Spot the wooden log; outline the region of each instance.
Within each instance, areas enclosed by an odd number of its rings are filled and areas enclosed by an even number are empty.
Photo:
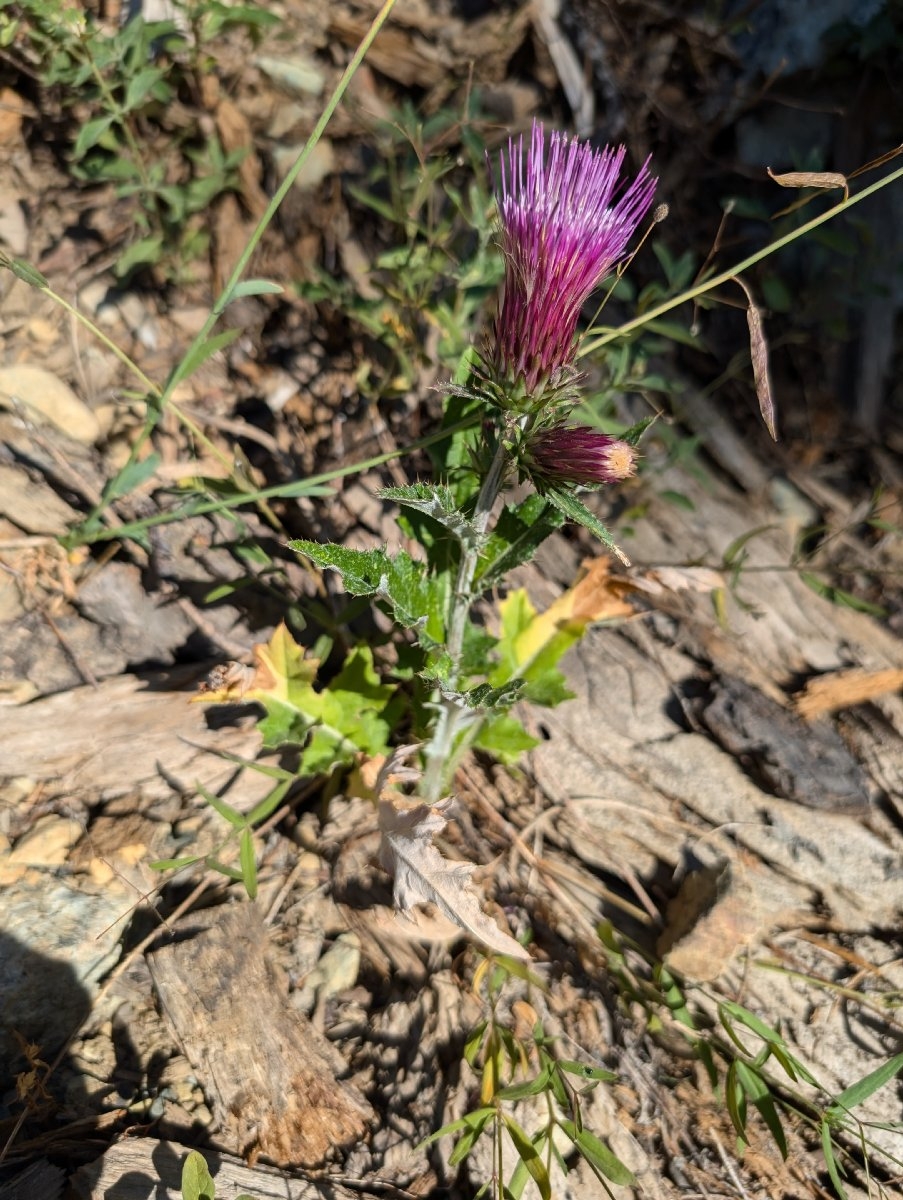
[[[119,1200],[181,1200],[181,1171],[190,1148],[173,1143],[141,1138],[122,1141],[112,1146],[102,1157],[80,1168],[71,1179],[72,1189],[79,1200],[102,1200],[114,1196]],[[261,1167],[251,1168],[236,1159],[215,1153],[205,1152],[204,1156],[216,1187],[216,1195],[224,1200],[243,1194],[253,1196],[255,1200],[354,1200],[360,1193],[353,1193],[329,1181],[319,1182],[296,1178]]]
[[[281,1166],[321,1164],[333,1150],[353,1144],[364,1136],[372,1110],[356,1089],[335,1079],[344,1065],[339,1055],[300,1013],[289,1006],[285,984],[270,951],[261,913],[253,903],[245,903],[215,910],[209,927],[161,948],[148,956],[152,977],[165,1014],[207,1094],[220,1130],[218,1139],[225,1149],[255,1158],[258,1154]]]

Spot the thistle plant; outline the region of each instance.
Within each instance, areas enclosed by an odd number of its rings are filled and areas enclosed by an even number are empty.
[[[467,413],[478,420],[480,432],[451,435],[437,464],[442,482],[383,491],[407,511],[402,523],[428,550],[425,565],[404,553],[360,552],[305,541],[292,544],[321,566],[339,570],[349,593],[375,595],[414,636],[422,656],[417,671],[432,687],[422,751],[425,769],[418,793],[432,806],[448,791],[457,764],[468,747],[483,746],[510,758],[532,743],[508,712],[518,698],[553,704],[568,696],[556,662],[570,642],[548,629],[546,639],[523,636],[537,615],[521,604],[504,609],[502,636],[494,638],[473,619],[474,604],[515,566],[531,558],[540,542],[569,517],[582,523],[613,547],[610,533],[576,495],[577,489],[597,488],[624,480],[634,472],[635,450],[630,443],[566,421],[580,395],[578,321],[587,298],[624,259],[630,241],[651,207],[656,182],[645,163],[631,181],[624,178],[625,148],[598,150],[535,122],[528,142],[512,138],[490,169],[497,203],[505,274],[501,303],[481,351],[470,359],[465,377],[449,387],[448,421]],[[498,511],[499,496],[511,478],[532,482],[536,495]]]

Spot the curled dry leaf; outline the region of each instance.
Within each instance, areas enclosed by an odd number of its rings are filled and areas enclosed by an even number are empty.
[[[192,698],[192,702],[241,703],[255,680],[255,670],[251,666],[233,661],[213,667],[204,681],[200,684],[197,695]]]
[[[529,955],[517,941],[503,932],[480,908],[478,897],[472,889],[471,877],[475,868],[472,864],[449,861],[443,858],[433,844],[433,837],[446,826],[448,818],[446,814],[450,799],[433,806],[385,793],[379,802],[379,824],[382,836],[380,863],[394,878],[394,902],[401,913],[409,913],[417,904],[431,903],[447,918],[492,950],[523,960],[529,960]]]
[[[754,302],[751,291],[738,275],[732,278],[744,292],[748,300],[747,317],[750,339],[750,352],[756,391],[762,417],[768,431],[773,440],[777,440],[775,408],[769,369],[768,348],[760,311]]]
[[[878,697],[903,688],[903,669],[892,668],[870,671],[858,668],[851,668],[810,679],[803,690],[794,699],[794,707],[799,715],[808,720],[814,719],[824,714],[868,702]]]
[[[552,603],[543,613],[537,614],[517,638],[516,655],[518,663],[528,663],[537,657],[542,647],[546,646],[555,636],[566,630],[572,631],[575,640],[581,636],[588,625],[599,622],[630,618],[635,615],[635,610],[625,597],[637,590],[635,583],[625,577],[612,574],[610,557],[604,555],[583,561],[575,583]]]
[[[778,174],[767,168],[770,178],[780,186],[794,189],[809,187],[824,189],[843,188],[845,200],[849,195],[847,178],[843,174],[836,172],[790,172]]]

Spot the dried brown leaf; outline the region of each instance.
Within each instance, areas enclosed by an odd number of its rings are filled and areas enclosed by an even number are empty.
[[[482,910],[471,886],[472,864],[450,861],[443,858],[433,844],[433,836],[444,828],[448,820],[446,812],[450,799],[435,805],[408,801],[396,796],[384,796],[379,803],[379,823],[382,835],[380,863],[394,878],[394,898],[396,906],[402,913],[411,912],[416,904],[431,903],[446,917],[492,950],[527,961],[529,956],[520,944],[502,931]]]
[[[748,302],[747,317],[750,339],[750,352],[755,386],[761,414],[767,429],[773,440],[777,440],[775,408],[769,369],[768,348],[760,310],[754,302],[751,291],[739,276],[733,276],[734,280],[744,291]]]
[[[810,680],[802,692],[794,698],[794,707],[801,717],[810,720],[827,713],[867,702],[881,695],[903,688],[903,669],[893,668],[871,671],[855,668],[819,676]]]
[[[767,168],[770,178],[780,186],[795,189],[810,187],[823,189],[842,188],[846,198],[848,194],[848,182],[846,177],[838,172],[790,172],[778,174]]]

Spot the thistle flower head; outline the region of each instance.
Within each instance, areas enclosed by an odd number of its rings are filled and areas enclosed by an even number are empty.
[[[496,383],[513,387],[535,401],[549,385],[553,388],[570,376],[576,348],[575,333],[581,309],[591,292],[624,255],[627,244],[652,203],[656,181],[644,165],[630,185],[620,189],[619,180],[626,153],[624,146],[598,151],[557,131],[550,134],[547,152],[543,124],[534,121],[529,148],[524,152],[523,137],[509,141],[507,152],[501,152],[496,190],[506,266],[503,300],[494,326],[489,361]]]
[[[525,457],[530,474],[541,480],[588,486],[620,482],[634,475],[636,470],[636,449],[628,443],[585,426],[556,426],[536,433],[528,442]]]

